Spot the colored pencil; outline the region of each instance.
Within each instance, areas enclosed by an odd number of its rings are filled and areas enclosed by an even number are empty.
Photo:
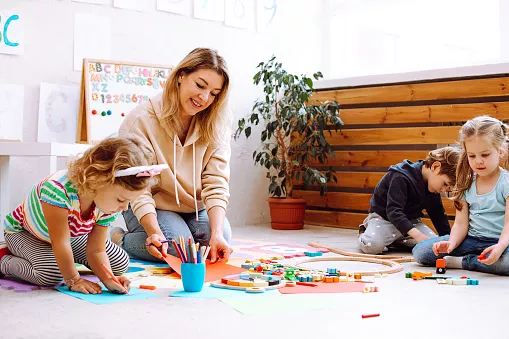
[[[120,282],[115,276],[108,268],[103,262],[102,265],[102,266],[107,274],[111,277],[113,281],[123,287],[126,294],[129,295],[128,291],[127,290]]]
[[[204,260],[206,260],[210,251],[210,246],[207,246],[205,252],[204,256]]]
[[[183,255],[182,253],[178,247],[177,243],[176,243],[175,239],[172,239],[171,241],[173,246],[174,246],[175,249],[179,258],[183,263],[184,261]]]

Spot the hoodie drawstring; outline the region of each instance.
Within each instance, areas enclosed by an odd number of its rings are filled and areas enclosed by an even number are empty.
[[[175,135],[174,138],[174,185],[176,200],[177,205],[180,207],[179,197],[178,197],[177,178],[177,148],[176,144],[177,140],[177,135]]]
[[[196,195],[196,179],[195,156],[195,143],[192,144],[193,148],[193,190],[195,207],[196,219],[196,221],[199,221],[198,213],[198,209]]]
[[[193,193],[195,208],[196,217],[196,221],[199,221],[198,211],[198,207],[196,195],[196,166],[195,143],[192,144],[193,148]],[[177,176],[177,137],[175,134],[174,141],[174,184],[176,201],[178,206],[180,207],[179,196],[178,198]]]

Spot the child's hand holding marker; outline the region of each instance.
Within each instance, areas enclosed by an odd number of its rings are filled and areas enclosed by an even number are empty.
[[[151,255],[159,259],[164,260],[164,259],[168,254],[167,255],[168,245],[168,240],[167,240],[161,235],[157,234],[153,234],[146,239],[146,243],[145,243],[148,251]]]
[[[129,294],[130,285],[130,281],[127,277],[123,276],[116,277],[104,263],[102,263],[102,266],[104,270],[108,275],[111,279],[111,281],[105,282],[103,282],[107,289],[110,291],[123,294]]]

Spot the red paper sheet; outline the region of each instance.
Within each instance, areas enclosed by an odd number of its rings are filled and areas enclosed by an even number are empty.
[[[218,280],[225,276],[242,273],[247,270],[236,266],[230,265],[224,261],[213,263],[208,260],[206,262],[206,273],[205,282],[208,282]],[[181,269],[180,267],[181,261],[179,258],[169,255],[164,259],[172,269],[179,275],[181,275]]]
[[[317,286],[315,287],[298,285],[294,287],[283,287],[278,290],[283,294],[287,294],[310,293],[339,293],[358,292],[362,292],[365,284],[361,282],[346,282],[330,283],[316,282]]]

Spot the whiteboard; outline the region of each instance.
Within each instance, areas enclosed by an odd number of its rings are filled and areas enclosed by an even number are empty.
[[[137,106],[145,102],[162,91],[171,72],[172,68],[168,66],[148,65],[126,62],[84,59],[82,85],[82,102],[84,106],[80,111],[80,115],[78,123],[78,139],[86,135],[86,140],[77,140],[81,142],[96,142],[108,137],[117,135],[120,125],[127,114]],[[79,129],[83,124],[86,129],[86,134]]]

